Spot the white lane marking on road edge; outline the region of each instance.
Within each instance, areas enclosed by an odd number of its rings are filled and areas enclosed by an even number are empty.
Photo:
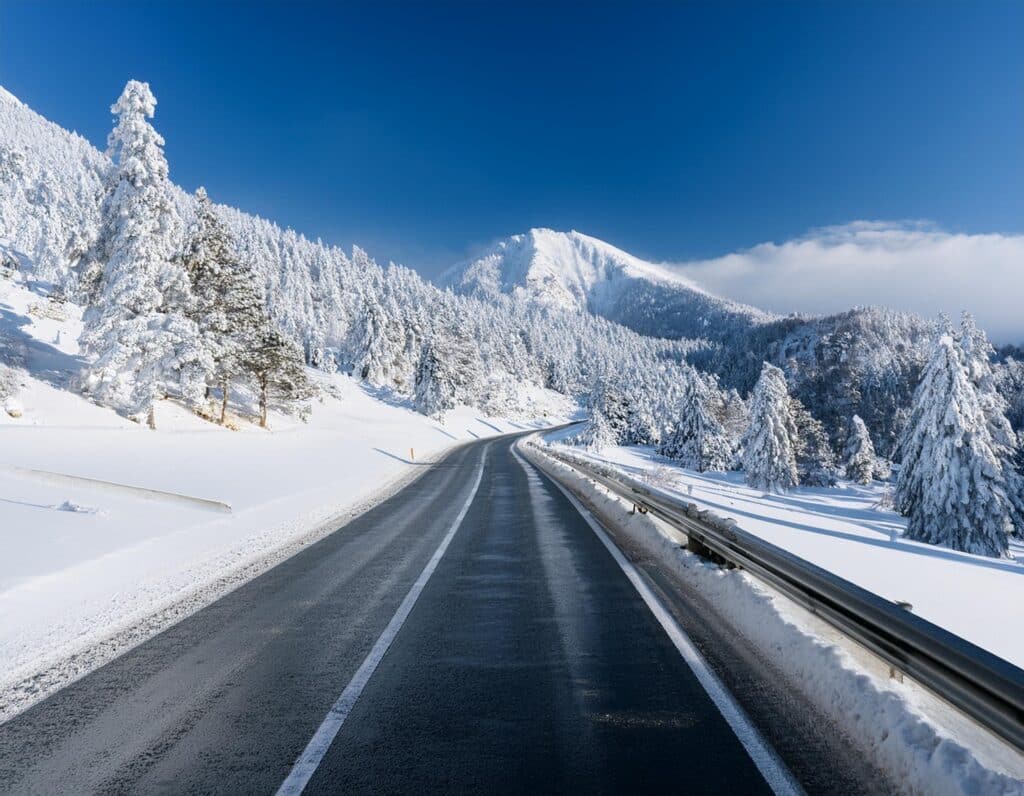
[[[436,568],[465,517],[476,495],[481,482],[489,445],[484,448],[477,471],[474,485],[462,508],[439,545],[379,638],[329,712],[277,791],[277,796],[293,796],[301,794],[320,764],[371,677],[407,618],[428,581]]]
[[[715,673],[689,637],[629,560],[624,555],[590,511],[570,492],[551,476],[537,468],[561,491],[580,513],[618,564],[670,638],[680,654],[729,725],[773,792],[779,796],[797,796],[805,792],[782,761]],[[513,446],[514,453],[524,467],[528,464]]]

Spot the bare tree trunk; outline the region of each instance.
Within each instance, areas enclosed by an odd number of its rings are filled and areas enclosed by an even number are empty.
[[[147,424],[150,429],[156,430],[157,426],[156,425],[155,408],[155,404],[150,404],[147,417]]]
[[[267,404],[268,380],[262,380],[260,386],[260,399],[259,403],[260,413],[260,425],[262,428],[266,428],[267,422]]]
[[[222,382],[221,386],[222,390],[222,398],[220,418],[220,423],[223,427],[226,421],[226,412],[228,403],[229,387],[229,381],[225,378]]]

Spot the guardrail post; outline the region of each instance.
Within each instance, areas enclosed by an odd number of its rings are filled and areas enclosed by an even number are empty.
[[[701,540],[691,533],[687,533],[687,540],[686,549],[696,555],[709,560],[714,560],[716,557],[712,550],[704,544]]]

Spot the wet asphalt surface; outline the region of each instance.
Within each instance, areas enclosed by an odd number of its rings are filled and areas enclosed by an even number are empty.
[[[484,464],[481,485],[449,548],[307,787],[307,793],[474,793],[601,792],[770,793],[747,753],[644,603],[582,516],[555,486],[512,453],[512,439],[504,438],[460,447],[412,484],[346,526],[164,632],[0,726],[0,793],[274,793],[399,606],[470,495],[481,460]],[[893,787],[855,754],[838,732],[787,687],[748,645],[708,619],[711,610],[666,571],[626,547],[626,551],[809,793],[890,793]]]

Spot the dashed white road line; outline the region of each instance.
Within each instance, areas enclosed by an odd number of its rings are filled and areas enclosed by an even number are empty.
[[[715,673],[688,636],[633,564],[624,555],[590,511],[568,490],[554,478],[544,472],[547,478],[559,489],[581,514],[638,592],[713,702],[727,722],[773,792],[779,796],[796,796],[805,793],[798,782]],[[513,445],[513,451],[524,468],[529,466]]]
[[[443,556],[466,515],[480,486],[489,445],[484,448],[477,471],[474,484],[462,508],[439,545],[379,638],[333,706],[277,791],[277,796],[293,796],[302,792],[314,774],[380,662],[411,612],[418,598]]]

